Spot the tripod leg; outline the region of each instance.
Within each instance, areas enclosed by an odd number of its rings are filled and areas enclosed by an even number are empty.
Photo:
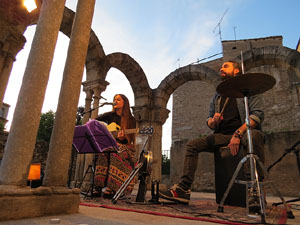
[[[264,195],[260,186],[259,179],[258,180],[257,165],[257,161],[259,161],[258,157],[256,155],[252,154],[251,153],[248,157],[250,158],[250,165],[252,162],[251,169],[251,180],[252,182],[254,177],[254,182],[256,185],[257,191],[259,198],[261,214],[261,223],[266,223],[265,219],[266,217],[265,203],[264,199]]]
[[[223,212],[224,203],[232,187],[233,183],[234,183],[239,172],[241,168],[243,163],[246,161],[247,157],[245,156],[239,163],[229,183],[224,194],[218,207],[218,212]]]
[[[89,165],[80,183],[78,186],[78,188],[81,188],[84,181],[88,173],[93,173],[93,170],[92,165]],[[86,195],[87,196],[90,191],[91,186],[90,188],[89,186],[89,188],[85,194],[83,195]],[[81,191],[82,195],[83,193],[83,191]]]
[[[130,183],[135,176],[139,171],[143,165],[143,163],[138,163],[140,164],[137,164],[135,168],[132,171],[127,179],[121,186],[114,196],[111,201],[115,204],[119,198],[123,193]]]

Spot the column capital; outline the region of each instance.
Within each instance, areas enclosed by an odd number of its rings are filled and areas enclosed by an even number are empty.
[[[145,106],[134,106],[130,108],[132,108],[135,119],[139,122],[155,122],[160,124],[164,124],[167,119],[170,112],[171,111],[167,109],[162,107],[150,107],[147,105],[143,105]]]
[[[171,111],[165,108],[159,107],[155,107],[152,111],[152,121],[157,122],[161,124],[164,124],[167,119],[170,112]]]
[[[101,94],[106,88],[108,84],[109,86],[109,82],[106,81],[102,79],[95,79],[97,80],[87,81],[82,82],[83,87],[83,91],[92,90],[95,94],[95,90],[99,90]]]
[[[2,53],[6,53],[7,55],[15,60],[15,57],[18,53],[24,46],[26,39],[23,34],[20,30],[16,29],[16,27],[6,21],[0,20],[0,28],[1,26],[0,35],[0,46],[1,46],[0,50]]]
[[[152,109],[147,105],[143,105],[145,106],[133,106],[131,107],[133,112],[133,114],[137,122],[150,122],[151,120],[151,111]]]

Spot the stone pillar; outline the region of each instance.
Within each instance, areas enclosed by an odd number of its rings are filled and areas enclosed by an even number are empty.
[[[101,96],[100,98],[101,93],[105,90],[106,86],[108,83],[99,79],[95,81],[94,85],[93,85],[88,88],[92,88],[94,94],[93,97],[94,98],[93,105],[93,109],[94,109],[91,114],[91,119],[95,119],[98,115],[99,109],[99,103]],[[92,165],[95,158],[95,155],[93,154],[86,154],[85,157],[84,170],[83,172],[87,170],[89,165]],[[91,175],[92,174],[88,174],[86,177],[86,181],[90,181]],[[104,85],[102,84],[100,83],[104,83]]]
[[[161,181],[161,173],[162,153],[162,126],[165,122],[168,117],[168,115],[170,111],[168,109],[162,108],[157,108],[153,109],[153,116],[152,125],[154,128],[154,133],[150,140],[150,143],[153,155],[153,161],[151,175],[151,179]]]
[[[65,1],[44,1],[42,5],[40,14],[36,30],[24,75],[22,84],[15,110],[10,131],[6,145],[2,163],[0,170],[0,184],[10,185],[25,186],[27,182],[27,176],[35,145],[36,137],[39,124],[41,111],[48,80],[59,29],[62,19]]]
[[[86,112],[90,110],[91,110],[91,106],[93,93],[92,90],[89,89],[85,91],[86,93],[85,103],[85,107],[84,112]],[[90,115],[92,114],[88,113],[85,113],[83,117],[83,124],[84,124],[89,121]]]
[[[71,149],[74,132],[76,115],[80,92],[80,88],[82,79],[89,40],[91,29],[91,24],[94,10],[95,0],[88,1],[82,0],[78,0],[77,8],[71,35],[67,58],[63,78],[56,116],[50,144],[43,184],[45,186],[66,186],[67,182],[69,165],[71,153]]]
[[[158,107],[138,106],[133,107],[133,113],[139,124],[139,128],[141,129],[150,125],[154,127],[154,133],[150,138],[148,143],[146,147],[147,149],[152,151],[153,158],[151,174],[151,180],[156,180],[161,181],[161,173],[162,151],[162,126],[165,122],[168,117],[170,111],[167,109],[162,107]]]
[[[99,109],[98,111],[100,96],[100,90],[98,88],[94,88],[96,89],[93,89],[94,93],[93,100],[94,98],[93,105],[93,109],[96,109],[94,110],[93,110],[91,115],[91,119],[95,119],[98,115],[98,113]]]
[[[2,105],[5,92],[8,82],[10,73],[11,73],[13,63],[17,54],[23,47],[26,41],[26,40],[22,33],[11,25],[4,21],[0,21],[0,25],[1,29],[0,34],[0,47],[1,45],[0,54],[0,109]]]

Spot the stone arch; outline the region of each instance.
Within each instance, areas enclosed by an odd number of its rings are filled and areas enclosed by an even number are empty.
[[[105,53],[102,46],[95,33],[91,28],[91,30],[90,37],[87,54],[86,61],[86,66],[87,74],[91,71],[97,70],[96,67],[101,58],[105,57]],[[72,29],[72,27],[75,15],[75,12],[70,9],[66,7],[65,7],[61,24],[60,31],[70,38]],[[30,24],[32,25],[36,24],[38,18],[34,18],[36,19]]]
[[[86,70],[88,75],[91,71],[97,70],[96,67],[98,63],[101,58],[105,57],[105,53],[102,46],[95,33],[91,28],[90,38],[89,42],[87,55],[86,60]],[[63,33],[70,38],[74,18],[75,16],[75,12],[70,9],[66,7],[65,8],[61,25],[60,30]]]
[[[151,95],[152,91],[148,83],[147,77],[146,76],[143,70],[137,62],[131,57],[127,54],[119,52],[118,52],[107,55],[105,59],[106,63],[105,72],[103,73],[106,77],[108,70],[113,67],[121,71],[125,75],[129,82],[131,86],[134,93],[135,99],[135,105],[142,105],[146,103],[149,104],[151,103]]]
[[[247,71],[253,68],[268,65],[272,65],[279,68],[285,68],[293,70],[297,75],[300,79],[300,53],[297,51],[286,47],[280,46],[265,46],[267,47],[258,48],[250,50],[245,52],[243,56],[244,60],[245,71]],[[240,55],[233,60],[240,61],[241,59]]]
[[[288,121],[299,121],[300,88],[300,53],[295,50],[286,47],[278,46],[268,46],[250,50],[244,53],[244,59],[245,73],[250,72],[259,72],[266,73],[272,76],[276,79],[276,85],[271,89],[261,94],[264,102],[263,107],[265,114],[265,118],[263,124],[263,128],[265,131],[274,132],[298,130],[300,127],[298,122],[292,123]],[[240,57],[239,56],[233,59],[239,61]]]
[[[155,105],[159,105],[164,108],[166,108],[166,106],[171,94],[180,86],[189,81],[196,80],[201,80],[206,81],[210,83],[214,86],[217,86],[220,80],[218,73],[214,70],[208,67],[201,64],[197,64],[199,65],[188,65],[184,67],[177,69],[166,77],[159,85],[157,89],[155,91],[156,96],[155,101]]]

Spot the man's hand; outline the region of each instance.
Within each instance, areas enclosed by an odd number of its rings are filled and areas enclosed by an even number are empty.
[[[228,146],[230,149],[230,151],[233,156],[237,155],[239,151],[240,139],[237,137],[236,137],[233,135]]]
[[[223,114],[219,113],[215,113],[213,117],[213,121],[216,127],[223,119]]]

